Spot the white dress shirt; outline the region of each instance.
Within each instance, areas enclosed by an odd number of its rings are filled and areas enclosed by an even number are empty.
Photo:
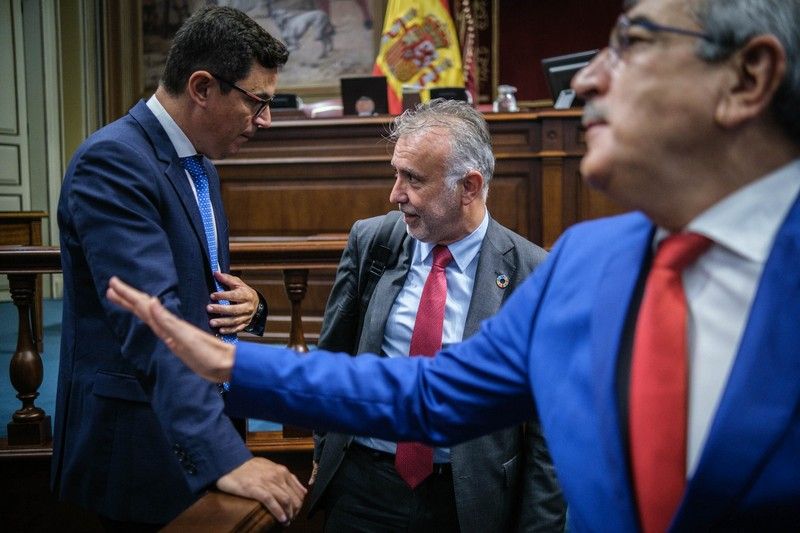
[[[795,161],[733,193],[704,212],[688,224],[686,231],[704,235],[715,241],[710,249],[684,271],[682,277],[688,305],[689,388],[687,430],[687,477],[691,477],[696,468],[737,353],[764,266],[776,235],[789,210],[800,192],[800,159]],[[654,247],[669,233],[660,227],[655,236]]]
[[[146,104],[153,113],[166,133],[176,151],[179,158],[189,157],[199,154],[192,143],[159,101],[154,94],[148,100]],[[195,184],[188,171],[184,170],[188,181],[192,190],[199,209],[199,203]],[[217,240],[217,235],[215,214],[212,207],[211,213],[213,223],[214,239]]]

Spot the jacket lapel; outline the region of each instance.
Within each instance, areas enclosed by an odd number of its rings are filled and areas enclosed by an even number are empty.
[[[226,227],[226,216],[222,200],[221,191],[221,186],[219,176],[213,164],[206,158],[204,158],[204,164],[209,180],[209,188],[210,198],[214,213],[218,245],[218,260],[221,272],[227,272],[229,269],[229,248],[228,233]]]
[[[164,165],[164,173],[175,191],[185,211],[200,245],[207,262],[210,264],[205,232],[196,199],[189,183],[187,175],[180,162],[171,141],[159,122],[144,102],[142,100],[128,112],[140,124],[149,138],[157,157]]]
[[[619,498],[621,506],[618,510],[621,515],[627,515],[627,522],[633,526],[637,521],[633,494],[630,480],[625,441],[621,421],[628,414],[621,412],[617,394],[617,367],[630,305],[635,293],[638,280],[652,242],[653,226],[643,218],[641,223],[624,241],[624,245],[609,254],[609,259],[599,276],[601,281],[597,285],[597,292],[591,318],[591,348],[595,399],[600,433],[597,445],[602,449],[602,457],[606,462],[603,469],[609,473],[606,481],[612,486],[608,488],[608,492],[626,496]]]
[[[362,328],[361,342],[359,344],[358,353],[366,352],[375,353],[380,353],[383,336],[390,311],[406,279],[413,253],[413,238],[405,238],[395,266],[385,271],[376,285],[365,316],[365,322]],[[363,263],[361,268],[367,268]]]
[[[675,524],[710,524],[736,505],[745,494],[777,443],[784,434],[800,403],[800,329],[797,324],[800,313],[800,277],[795,275],[800,253],[800,198],[794,205],[778,233],[764,268],[738,352],[695,473],[690,482]],[[716,494],[718,498],[710,499],[708,494]]]
[[[511,287],[500,288],[495,281],[498,275],[505,274],[513,281],[517,266],[507,257],[514,248],[514,244],[498,227],[497,223],[490,218],[486,234],[480,247],[479,258],[472,295],[463,333],[464,340],[477,332],[481,321],[495,313],[501,306],[505,296]]]

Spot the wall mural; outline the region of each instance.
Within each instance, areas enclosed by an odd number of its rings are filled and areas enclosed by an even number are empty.
[[[291,52],[290,59],[281,73],[279,90],[313,96],[333,96],[338,90],[338,80],[342,77],[367,75],[371,73],[377,49],[377,44],[383,21],[383,1],[377,0],[142,0],[142,33],[144,93],[152,93],[157,87],[172,37],[183,21],[196,9],[207,4],[227,5],[244,11],[274,36],[282,40]]]

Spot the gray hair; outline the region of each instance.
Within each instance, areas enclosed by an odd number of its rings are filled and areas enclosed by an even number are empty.
[[[800,0],[701,0],[696,13],[699,23],[710,36],[709,40],[702,41],[698,53],[705,60],[714,61],[726,58],[756,35],[770,34],[777,38],[784,48],[786,55],[786,73],[778,88],[771,105],[772,114],[787,135],[796,142],[800,142],[800,56]]]
[[[771,103],[771,113],[788,137],[796,143],[800,141],[800,22],[800,0],[694,0],[692,8],[695,19],[709,38],[701,40],[697,51],[699,58],[709,62],[724,60],[757,35],[773,35],[782,45],[786,54],[786,73]],[[627,0],[626,9],[635,5],[636,1]]]
[[[451,152],[447,165],[448,171],[445,179],[450,189],[455,189],[458,181],[471,170],[476,170],[481,173],[484,179],[482,194],[486,198],[490,181],[494,173],[495,160],[492,150],[491,139],[486,121],[482,115],[465,102],[452,100],[434,99],[406,111],[394,119],[388,137],[390,141],[395,142],[402,137],[424,133],[432,128],[443,128],[448,134]]]

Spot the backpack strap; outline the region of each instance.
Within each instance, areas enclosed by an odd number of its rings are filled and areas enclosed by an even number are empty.
[[[361,283],[359,287],[360,303],[359,307],[358,338],[354,346],[354,350],[358,347],[367,307],[377,284],[387,267],[393,265],[397,260],[403,242],[407,234],[406,229],[401,217],[402,213],[398,210],[386,214],[376,235],[365,264],[366,268],[365,274],[361,276]]]

